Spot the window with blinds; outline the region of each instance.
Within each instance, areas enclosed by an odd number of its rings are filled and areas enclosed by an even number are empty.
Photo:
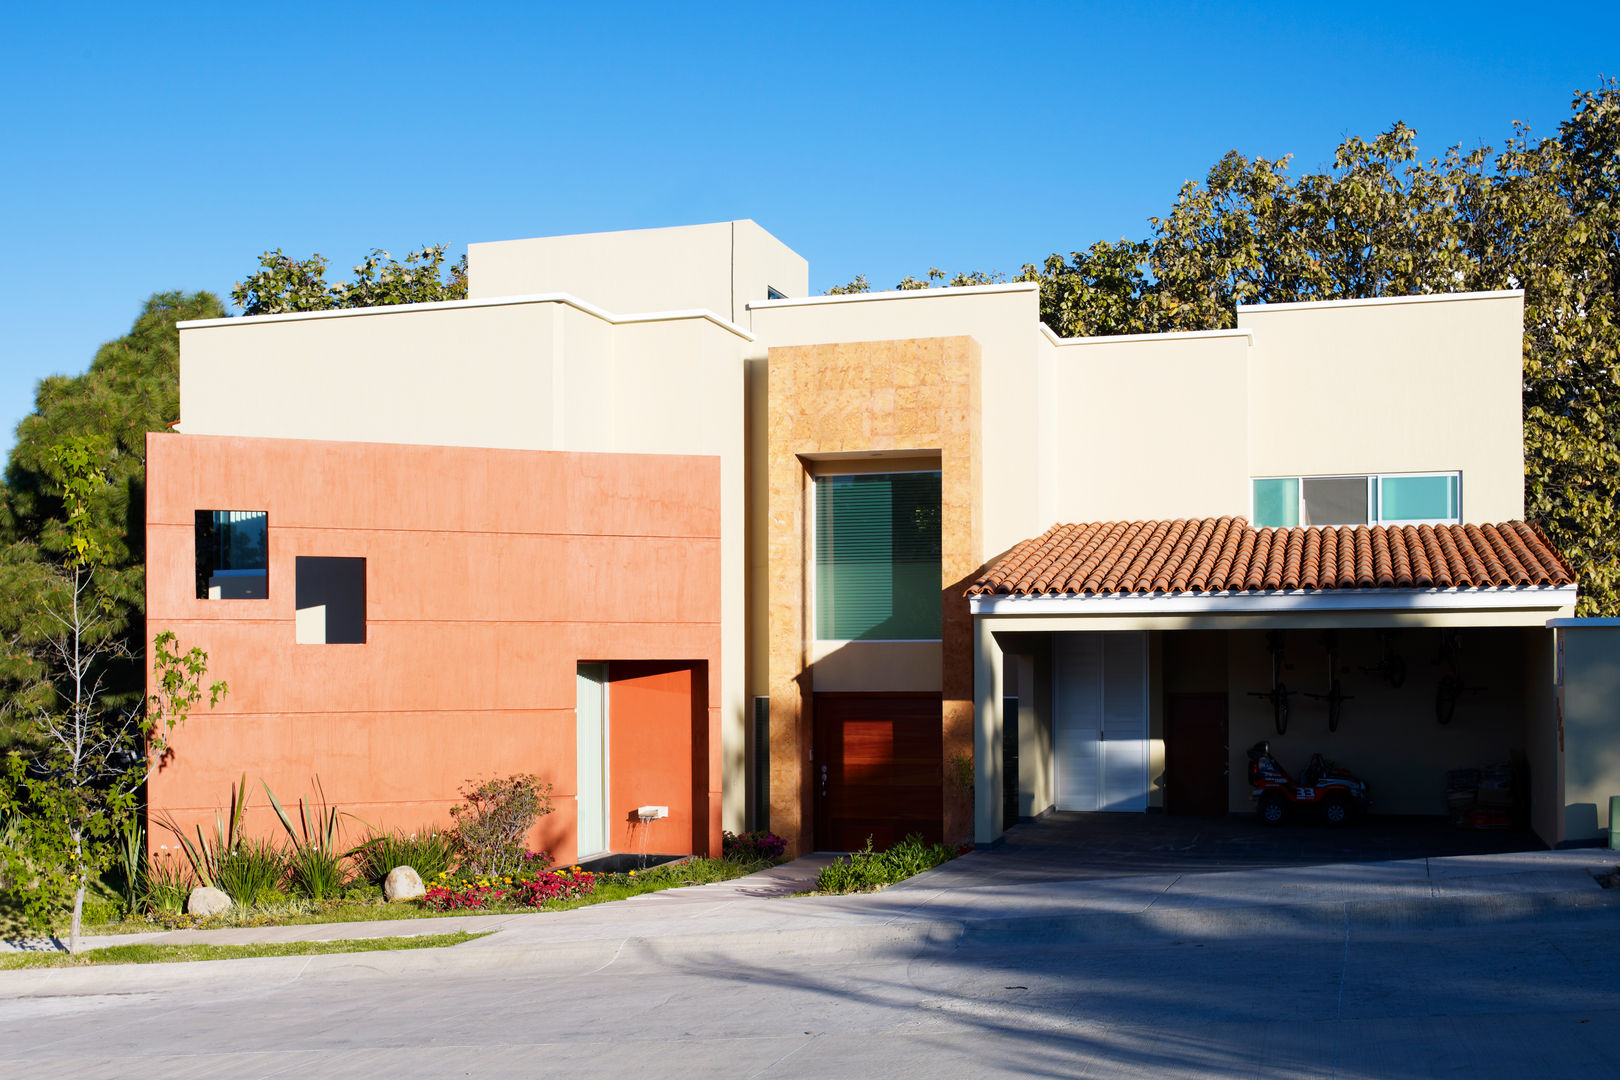
[[[815,628],[819,640],[938,640],[942,632],[941,532],[941,472],[916,472],[824,476],[815,478],[814,522]]]

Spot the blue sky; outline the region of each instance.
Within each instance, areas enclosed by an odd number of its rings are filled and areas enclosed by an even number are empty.
[[[752,218],[809,258],[815,292],[864,272],[880,288],[928,268],[1006,270],[1103,239],[1146,235],[1147,222],[1226,151],[1294,157],[1295,169],[1325,166],[1345,135],[1372,136],[1399,119],[1416,128],[1426,156],[1455,143],[1500,145],[1515,119],[1551,135],[1575,92],[1620,71],[1620,6],[1347,4],[1169,4],[685,5],[399,4],[380,5],[10,5],[5,18],[0,200],[0,448],[8,445],[42,375],[84,370],[98,345],[125,332],[148,294],[169,289],[229,291],[266,249],[328,255],[336,278],[373,246],[395,253],[441,241],[459,253],[469,241]]]

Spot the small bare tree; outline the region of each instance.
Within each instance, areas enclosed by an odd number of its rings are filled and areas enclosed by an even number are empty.
[[[108,700],[108,678],[118,665],[140,663],[129,643],[119,601],[139,585],[139,568],[121,571],[112,566],[97,535],[92,508],[107,486],[96,443],[83,437],[67,439],[51,449],[50,460],[60,484],[65,515],[62,527],[36,544],[14,544],[3,555],[4,591],[25,607],[15,620],[7,642],[6,672],[20,688],[8,705],[30,736],[30,748],[9,753],[0,785],[0,813],[17,819],[20,841],[0,852],[14,888],[21,886],[24,913],[33,924],[46,928],[63,902],[72,897],[69,951],[79,952],[84,901],[91,878],[112,861],[118,828],[137,810],[142,786],[167,749],[167,736],[203,698],[208,656],[197,646],[182,653],[171,631],[156,635],[152,659],[157,693],[133,704]],[[211,708],[228,690],[217,680],[206,692]]]

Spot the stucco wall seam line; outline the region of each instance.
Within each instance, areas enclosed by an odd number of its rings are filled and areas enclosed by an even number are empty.
[[[1240,313],[1273,312],[1360,307],[1405,305],[1417,303],[1450,302],[1477,300],[1496,300],[1523,297],[1525,293],[1523,289],[1450,293],[1440,293],[1398,296],[1263,304],[1236,304],[1236,311]]]
[[[757,340],[751,332],[707,310],[693,309],[615,314],[564,292],[513,296],[373,307],[182,321],[176,324],[178,329],[185,330],[397,314],[406,313],[416,314],[495,307],[551,303],[563,304],[614,325],[699,319],[709,322],[750,342]]]
[[[447,806],[456,804],[457,799],[401,799],[360,800],[346,799],[342,802],[345,807],[374,806],[396,807],[401,806]],[[194,806],[177,806],[165,808],[181,813],[188,813],[214,811],[221,809],[218,804],[206,805],[199,804]],[[263,811],[264,807],[250,805],[250,809]],[[558,794],[554,787],[553,796]],[[578,793],[566,793],[570,796]]]
[[[930,298],[945,298],[1006,293],[1039,292],[1039,286],[1034,283],[1005,283],[999,284],[968,286],[950,286],[932,289],[900,290],[866,293],[816,296],[750,302],[746,307],[750,310],[758,310],[839,304],[914,300]]]
[[[314,708],[306,710],[252,711],[232,712],[217,706],[209,715],[229,716],[236,720],[256,718],[314,717],[329,718],[350,717],[360,719],[373,716],[406,715],[426,717],[460,715],[482,713],[509,715],[535,715],[552,713],[572,716],[576,710],[573,705],[550,705],[544,706],[503,707],[499,706],[473,706],[435,709],[418,707],[361,711]]]
[[[348,532],[364,532],[369,534],[522,537],[557,539],[578,538],[648,541],[682,540],[720,542],[721,536],[717,533],[639,533],[562,531],[480,530],[440,528],[377,528],[361,525],[314,525],[272,522],[273,531],[330,534]],[[194,522],[186,521],[154,520],[148,523],[148,527],[155,526],[182,528],[195,528]]]

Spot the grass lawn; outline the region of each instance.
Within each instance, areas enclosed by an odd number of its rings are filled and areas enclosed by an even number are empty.
[[[112,921],[86,926],[85,934],[115,934],[151,932],[158,929],[296,925],[403,919],[425,919],[473,915],[565,910],[624,899],[665,889],[721,882],[774,866],[770,861],[746,862],[720,859],[694,858],[642,871],[599,875],[595,891],[589,897],[549,902],[542,909],[495,902],[479,909],[442,912],[426,911],[414,902],[389,903],[381,898],[380,889],[360,890],[349,898],[320,901],[292,898],[250,908],[235,907],[222,915],[204,920],[177,914]]]
[[[123,945],[91,950],[75,955],[58,952],[25,953],[0,956],[0,970],[202,961],[244,958],[317,955],[325,954],[407,950],[453,946],[485,936],[481,933],[456,932],[447,934],[385,937],[380,938],[239,945]]]

